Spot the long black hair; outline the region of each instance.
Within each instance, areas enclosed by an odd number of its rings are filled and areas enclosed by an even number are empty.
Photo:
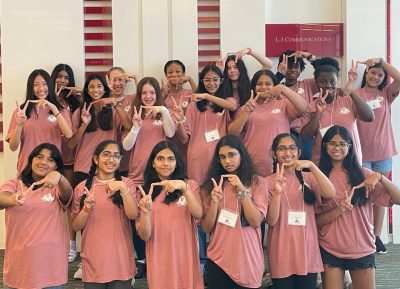
[[[55,87],[57,86],[56,81],[57,77],[61,71],[65,71],[68,75],[68,87],[76,87],[74,75],[72,68],[67,64],[59,64],[54,67],[54,68],[51,74],[51,78]],[[80,99],[77,95],[73,94],[67,97],[69,90],[65,89],[60,92],[60,98],[64,99],[67,103],[69,107],[71,112],[73,112],[80,107],[81,103]]]
[[[30,154],[28,158],[28,160],[27,164],[20,174],[19,177],[26,186],[29,187],[35,182],[32,175],[32,164],[33,158],[34,158],[40,154],[43,149],[46,149],[50,151],[50,154],[56,164],[56,168],[55,171],[60,172],[58,173],[63,174],[64,168],[64,166],[60,151],[58,149],[55,145],[48,143],[42,143],[34,148]]]
[[[238,150],[241,159],[240,164],[237,170],[237,175],[245,187],[251,187],[252,182],[256,180],[254,177],[256,175],[252,160],[241,139],[234,135],[227,135],[222,138],[218,142],[211,162],[206,181],[201,185],[202,192],[205,197],[210,197],[211,192],[214,186],[211,180],[212,177],[218,182],[220,179],[221,175],[227,174],[227,172],[223,167],[219,159],[219,152],[220,148],[224,146],[228,146]]]
[[[250,91],[250,80],[248,74],[247,69],[243,60],[239,58],[236,63],[237,68],[239,72],[238,87],[237,86],[239,97],[239,103],[241,107],[247,102],[250,97],[251,92]],[[224,73],[223,71],[224,76],[223,91],[225,98],[233,96],[233,87],[232,82],[229,78],[228,73],[228,63],[231,61],[235,62],[236,55],[231,55],[227,57],[225,62]]]
[[[383,68],[381,63],[376,63],[376,64],[370,67],[369,68],[369,69],[374,68],[380,68],[382,69],[384,73],[384,77],[382,81],[378,86],[378,89],[381,90],[382,90],[387,86],[388,82],[388,75],[387,71]],[[361,86],[361,88],[365,87],[366,83],[366,74],[368,73],[367,70],[365,70],[363,76]]]
[[[336,135],[341,136],[349,145],[347,154],[343,161],[342,167],[347,174],[348,178],[348,182],[351,187],[357,186],[365,180],[365,177],[363,173],[354,150],[354,144],[351,136],[348,130],[344,126],[336,125],[328,129],[321,141],[321,155],[320,160],[319,167],[324,174],[329,177],[333,167],[333,164],[331,159],[327,152],[327,143]],[[352,204],[362,206],[366,204],[367,200],[365,193],[365,187],[356,190],[352,198]]]
[[[57,100],[56,96],[53,82],[49,74],[45,70],[41,69],[36,69],[32,71],[27,80],[26,97],[25,101],[20,106],[21,110],[25,106],[26,102],[30,100],[37,100],[34,91],[34,81],[37,76],[42,76],[46,83],[48,88],[48,94],[46,100],[55,105],[59,111],[60,110],[64,109]],[[27,118],[30,118],[31,111],[35,109],[35,103],[30,102],[27,107],[26,114]],[[49,113],[52,114],[51,110]]]
[[[94,178],[98,167],[94,160],[94,156],[100,157],[100,155],[108,145],[112,144],[117,145],[120,154],[122,155],[123,150],[122,149],[120,144],[113,140],[105,140],[100,143],[96,148],[92,158],[92,163],[85,183],[85,187],[90,191],[91,187],[92,187],[93,179]],[[111,198],[113,203],[119,207],[119,208],[123,205],[123,201],[119,191],[117,191]],[[115,172],[115,180],[119,181],[123,180],[120,172],[118,168]],[[82,209],[84,205],[84,201],[87,196],[86,194],[83,194],[80,200],[80,209]]]
[[[256,72],[253,76],[251,82],[251,91],[252,89],[255,95],[256,93],[256,86],[259,79],[262,75],[265,75],[269,77],[272,81],[274,86],[275,86],[279,83],[278,82],[275,75],[272,71],[263,69]]]
[[[221,79],[221,83],[223,80],[223,75],[220,69],[214,64],[210,64],[205,67],[202,70],[199,75],[199,84],[196,93],[208,93],[208,92],[205,87],[204,82],[204,78],[206,74],[206,73],[210,71],[215,73]],[[195,103],[199,111],[202,112],[206,111],[207,106],[209,102],[205,99],[202,100]],[[223,92],[223,84],[222,82],[214,95],[215,96],[220,98],[225,99],[225,96]],[[215,112],[222,112],[224,109],[216,104],[212,103],[212,111]]]
[[[295,170],[295,174],[300,183],[302,187],[303,195],[304,202],[308,204],[312,205],[315,203],[316,199],[315,193],[308,187],[304,180],[303,176],[302,171]],[[271,151],[276,155],[278,147],[280,143],[283,138],[288,137],[292,139],[295,143],[298,148],[298,156],[300,156],[301,150],[301,143],[298,138],[294,135],[289,133],[282,133],[278,135],[277,135],[273,141]],[[276,171],[277,161],[276,157],[274,157],[273,164],[273,172],[275,173]]]
[[[95,109],[93,105],[90,110],[91,120],[85,131],[90,132],[96,131],[99,126],[103,130],[111,130],[113,127],[113,114],[112,107],[110,106],[103,107],[101,111],[97,113],[97,117],[96,118]],[[95,79],[99,80],[102,84],[105,92],[102,98],[110,98],[110,90],[103,75],[97,74],[90,74],[87,78],[84,85],[83,94],[83,101],[81,105],[81,111],[86,103],[86,107],[87,109],[92,101],[93,101],[89,94],[88,89],[90,82]]]
[[[159,182],[161,181],[153,165],[154,160],[159,152],[165,149],[170,149],[173,153],[175,157],[176,161],[176,166],[174,172],[170,176],[170,180],[180,180],[187,181],[187,174],[186,167],[180,153],[178,148],[174,142],[167,140],[166,141],[162,141],[155,145],[151,153],[149,158],[143,175],[144,179],[144,184],[143,188],[147,193],[149,191],[152,183]],[[164,200],[164,203],[169,204],[173,202],[183,195],[181,191],[175,190],[175,191],[167,195]],[[158,186],[155,186],[152,195],[152,200],[154,200],[160,195],[162,188]]]

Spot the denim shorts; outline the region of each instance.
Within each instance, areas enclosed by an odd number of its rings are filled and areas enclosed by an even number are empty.
[[[375,172],[379,172],[380,173],[385,174],[389,173],[392,169],[392,158],[388,158],[388,159],[376,161],[367,161],[362,163],[362,166],[371,170]]]
[[[337,267],[342,269],[343,270],[351,270],[349,271],[371,268],[376,268],[375,261],[375,253],[356,259],[351,259],[339,258],[329,253],[321,247],[320,248],[322,260],[324,265],[327,265],[331,267]]]

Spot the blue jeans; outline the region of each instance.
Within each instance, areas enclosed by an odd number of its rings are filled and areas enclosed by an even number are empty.
[[[206,249],[206,235],[203,231],[200,225],[197,226],[198,231],[199,249],[199,253],[201,270],[202,274],[204,272],[204,268],[207,260]]]
[[[376,161],[367,161],[362,163],[362,166],[371,170],[377,172],[384,174],[385,174],[389,173],[392,169],[392,158],[388,158],[388,159]]]

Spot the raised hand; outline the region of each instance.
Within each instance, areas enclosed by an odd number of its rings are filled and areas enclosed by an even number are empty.
[[[142,212],[147,213],[151,212],[152,211],[153,205],[151,196],[153,188],[153,186],[152,185],[149,194],[146,194],[141,185],[138,186],[138,187],[142,195],[142,199],[139,202],[139,207]]]
[[[85,102],[81,112],[81,117],[82,123],[85,123],[83,124],[88,125],[90,123],[91,119],[90,109],[92,105],[92,102],[86,110],[86,102]]]
[[[151,117],[155,118],[157,114],[162,113],[163,109],[163,106],[140,106],[143,107],[145,110],[145,114],[146,118],[150,118]]]
[[[31,192],[33,191],[33,187],[36,186],[33,184],[28,188],[25,190],[23,190],[23,185],[21,180],[19,180],[17,186],[17,190],[13,195],[12,193],[12,198],[16,206],[23,206],[26,200],[27,195]]]
[[[59,85],[55,84],[54,89],[55,87],[55,93],[58,98],[60,98],[60,93],[61,95],[62,90],[66,89],[66,87],[62,85],[58,87],[60,88],[57,89],[57,86]]]
[[[382,175],[381,173],[375,172],[368,177],[360,184],[352,188],[352,195],[353,195],[355,190],[360,188],[365,187],[366,198],[370,197],[369,196],[369,193],[374,189],[376,184],[380,182]]]
[[[100,110],[108,105],[113,105],[113,106],[117,104],[117,99],[113,97],[105,97],[107,98],[103,98],[93,101],[94,102],[90,103]]]
[[[276,85],[270,89],[265,93],[267,97],[267,99],[274,99],[279,96],[282,92],[283,89],[285,88],[283,84],[280,84]]]
[[[178,190],[182,192],[182,193],[186,193],[187,187],[187,183],[182,180],[166,180],[159,182],[151,184],[154,186],[161,186],[162,188],[162,192],[163,192],[167,195],[168,195],[176,190]]]
[[[235,187],[238,192],[243,191],[246,189],[244,185],[242,183],[240,179],[237,175],[231,174],[225,174],[227,175],[223,175],[220,177],[226,178],[230,184],[234,187]]]
[[[258,98],[259,98],[259,94],[258,92],[256,96],[254,96],[254,92],[255,91],[251,90],[251,95],[248,101],[247,101],[244,106],[245,111],[249,112],[249,113],[254,111],[256,107]]]
[[[169,81],[167,79],[167,81],[162,78],[161,79],[161,90],[162,94],[164,97],[165,99],[168,96],[171,88],[170,87]]]
[[[74,94],[79,95],[82,93],[82,89],[77,87],[64,87],[64,89],[69,90],[68,94],[64,97],[67,98],[72,95]]]
[[[26,111],[27,108],[30,101],[29,100],[27,101],[26,102],[22,110],[19,105],[17,99],[16,101],[17,111],[15,115],[15,116],[17,123],[17,124],[21,125],[27,120]]]
[[[33,185],[42,185],[43,183],[43,187],[53,188],[54,187],[58,184],[62,177],[61,173],[60,173],[56,171],[52,171],[39,181],[33,183]]]
[[[225,63],[227,58],[229,54],[226,54],[223,58],[222,54],[221,54],[219,59],[216,61],[215,65],[219,68],[221,72],[223,72],[225,68]]]
[[[366,65],[366,71],[368,71],[370,67],[371,67],[379,63],[382,63],[383,59],[381,58],[370,58],[372,59],[368,59],[364,61],[358,61],[356,62],[364,65]]]
[[[87,196],[84,201],[84,207],[87,209],[85,210],[91,211],[95,205],[95,199],[94,192],[90,192],[86,187],[84,187],[84,191]]]
[[[288,68],[288,55],[284,54],[281,56],[283,57],[281,62],[279,63],[278,68],[278,72],[285,76]]]
[[[222,200],[223,196],[222,186],[223,182],[223,177],[221,176],[219,183],[218,185],[213,177],[212,179],[213,187],[214,187],[211,193],[211,202],[219,204],[218,203]]]
[[[345,212],[347,210],[352,210],[353,206],[351,203],[351,200],[354,193],[354,190],[352,190],[350,195],[348,195],[347,191],[344,191],[346,196],[340,203],[339,205],[339,209],[343,212]]]
[[[243,58],[243,56],[246,56],[244,55],[249,54],[250,50],[249,48],[245,48],[245,49],[240,50],[235,53],[235,62],[239,61],[238,60]]]
[[[312,162],[308,160],[295,160],[294,164],[295,168],[297,171],[301,171],[303,169],[309,169],[313,166],[313,162]]]
[[[208,93],[195,93],[195,94],[184,96],[184,98],[188,98],[192,100],[193,101],[197,102],[203,100],[203,99],[207,99],[208,95]]]
[[[323,89],[321,88],[320,88],[320,92],[318,100],[316,101],[316,105],[319,112],[323,112],[326,108],[327,103],[326,102],[326,98],[327,98],[329,94],[329,90],[326,90],[324,95],[323,93]]]
[[[177,104],[175,99],[172,96],[172,100],[174,104],[174,105],[172,109],[174,117],[178,122],[181,121],[183,121],[185,119],[183,107],[182,108],[183,95],[182,97],[181,95],[179,104]]]
[[[113,181],[107,182],[106,187],[106,192],[109,196],[110,197],[114,195],[118,190],[119,192],[120,190],[121,194],[126,193],[130,190],[129,189],[124,182],[115,180]]]
[[[348,72],[348,80],[353,82],[357,81],[358,77],[358,62],[355,62],[353,59],[352,61],[352,65],[349,71]]]
[[[136,106],[133,106],[133,116],[132,121],[133,127],[138,128],[140,128],[142,125],[143,120],[142,119],[142,105],[139,109],[139,111],[137,111]]]
[[[297,59],[300,58],[308,58],[312,56],[313,55],[309,52],[301,51],[297,51],[287,57],[294,57],[295,59],[294,63],[297,63]]]
[[[275,181],[275,192],[276,194],[280,194],[285,191],[284,190],[286,186],[286,179],[284,176],[284,168],[285,164],[282,164],[280,167],[278,162],[276,166]]]

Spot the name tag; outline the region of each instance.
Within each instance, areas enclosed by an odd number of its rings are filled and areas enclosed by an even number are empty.
[[[379,100],[377,99],[373,99],[375,100],[371,100],[367,102],[366,102],[371,108],[372,109],[380,108],[381,106],[381,104]]]
[[[306,213],[303,211],[292,211],[288,212],[288,223],[289,225],[304,226],[306,225]]]
[[[49,115],[48,118],[49,121],[54,123],[55,121],[56,123],[57,119],[54,115]]]
[[[217,129],[211,131],[209,131],[205,133],[205,136],[207,143],[221,139],[220,138],[220,137],[219,133]]]
[[[323,128],[320,129],[321,138],[323,138],[328,129],[332,127],[334,125],[330,125],[330,126]]]
[[[218,222],[220,223],[228,226],[234,228],[236,224],[238,216],[236,213],[229,211],[225,209],[222,209],[218,218]]]

